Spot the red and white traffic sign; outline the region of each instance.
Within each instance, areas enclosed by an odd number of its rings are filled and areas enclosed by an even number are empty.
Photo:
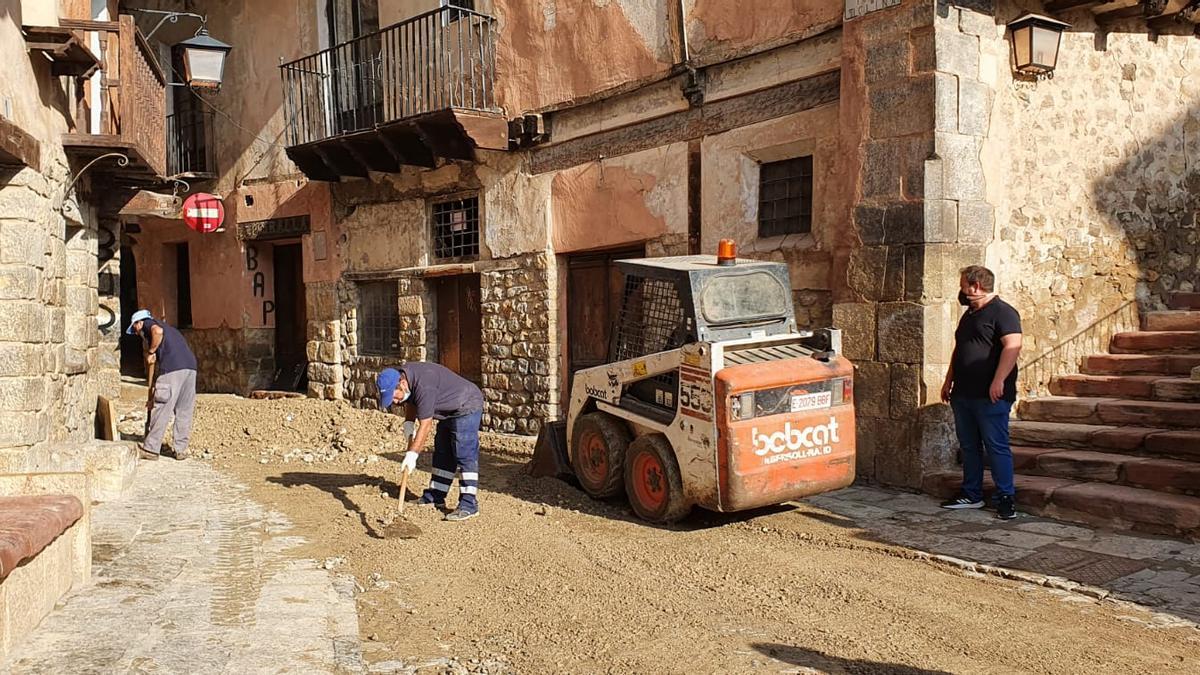
[[[201,233],[210,233],[216,231],[223,223],[225,212],[222,200],[214,195],[207,193],[196,193],[188,197],[184,202],[182,208],[183,219],[190,228]]]

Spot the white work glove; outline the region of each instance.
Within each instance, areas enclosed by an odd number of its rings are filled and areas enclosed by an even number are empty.
[[[410,473],[415,470],[417,460],[419,453],[414,451],[407,451],[401,465],[402,471]]]

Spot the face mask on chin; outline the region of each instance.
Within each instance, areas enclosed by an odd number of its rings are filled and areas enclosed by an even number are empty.
[[[400,397],[395,400],[395,404],[402,404],[410,398],[411,394],[411,390],[409,390]]]

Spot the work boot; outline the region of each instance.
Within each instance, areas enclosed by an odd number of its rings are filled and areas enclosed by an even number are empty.
[[[479,515],[478,511],[471,512],[463,511],[462,509],[458,509],[444,516],[444,520],[454,522],[464,521]]]
[[[144,460],[153,461],[157,461],[160,457],[159,453],[155,453],[144,449],[139,449],[139,457]]]
[[[997,499],[997,511],[996,518],[1003,520],[1010,520],[1017,517],[1014,501],[1014,497],[1010,495],[1000,495]]]
[[[186,450],[182,451],[177,451],[173,452],[173,456],[175,460],[180,461],[188,459],[190,456],[190,452]]]
[[[410,503],[411,505],[417,507],[435,507],[440,510],[445,510],[446,506],[444,502],[436,502],[429,500],[423,499],[423,497]]]

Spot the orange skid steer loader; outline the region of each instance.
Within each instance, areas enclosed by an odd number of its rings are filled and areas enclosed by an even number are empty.
[[[855,476],[855,429],[852,366],[840,353],[841,333],[836,329],[797,330],[787,268],[784,264],[737,259],[731,242],[721,242],[721,255],[668,257],[617,261],[624,278],[622,302],[611,341],[609,363],[575,373],[567,419],[547,424],[539,437],[530,473],[574,478],[586,493],[599,499],[624,492],[638,517],[664,524],[682,518],[695,506],[717,511],[737,511],[776,504],[845,487]]]

